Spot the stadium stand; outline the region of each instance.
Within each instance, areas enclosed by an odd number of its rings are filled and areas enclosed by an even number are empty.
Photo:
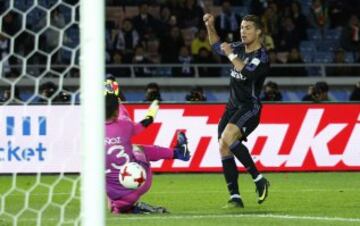
[[[216,57],[210,53],[206,59],[199,60],[197,52],[190,53],[191,43],[201,30],[203,12],[212,12],[219,20],[221,26],[229,26],[244,15],[251,13],[259,15],[265,24],[265,28],[276,46],[273,50],[279,60],[273,67],[283,69],[288,72],[295,71],[297,67],[305,72],[303,76],[304,82],[295,85],[291,79],[295,73],[278,75],[290,79],[270,78],[277,83],[283,93],[283,101],[300,101],[306,92],[308,86],[319,80],[327,80],[327,76],[339,77],[342,81],[331,80],[328,84],[332,87],[330,95],[334,101],[348,101],[351,88],[358,81],[360,56],[360,42],[358,36],[349,37],[352,27],[360,27],[359,19],[360,3],[356,1],[341,1],[332,0],[314,1],[310,0],[288,1],[251,1],[247,0],[231,1],[204,0],[144,1],[107,0],[106,17],[106,31],[107,71],[117,77],[133,77],[141,74],[142,78],[125,79],[121,83],[128,88],[127,96],[129,101],[142,101],[143,94],[136,93],[149,82],[146,77],[157,78],[179,78],[176,85],[169,81],[160,82],[160,86],[164,87],[164,99],[168,101],[183,101],[189,84],[203,86],[209,101],[226,101],[226,80],[222,76],[229,66],[226,60]],[[78,0],[63,0],[64,4],[57,5],[57,0],[39,0],[39,6],[33,7],[34,0],[19,0],[14,2],[15,9],[3,15],[0,37],[1,49],[1,77],[14,79],[20,75],[25,76],[18,85],[22,87],[19,96],[23,102],[32,97],[34,89],[26,78],[30,76],[41,77],[41,84],[49,80],[58,84],[56,77],[58,72],[64,73],[63,88],[73,92],[71,101],[77,101],[79,71],[78,66],[79,44],[78,7],[74,16],[69,6],[76,4]],[[300,61],[306,64],[288,62],[289,49],[281,47],[279,40],[287,40],[281,35],[286,26],[293,27],[292,37],[299,40],[298,44],[291,43],[292,47],[300,50]],[[26,12],[26,30],[15,39],[16,44],[24,41],[23,49],[15,48],[15,55],[10,52],[11,36],[20,30],[22,23],[22,15],[15,11]],[[332,75],[333,63],[340,63],[339,67],[351,68],[351,73]],[[179,30],[177,48],[169,48],[169,35]],[[39,50],[26,61],[17,55],[22,54],[28,57],[29,52],[28,47],[38,46]],[[343,62],[337,62],[335,58],[337,51],[345,49]],[[227,10],[224,1],[231,6],[229,21],[222,21]],[[219,68],[201,67],[195,64],[205,63],[218,64]],[[0,5],[0,14],[8,8],[9,1],[3,1]],[[124,21],[132,21],[133,29],[125,30]],[[8,86],[1,80],[1,94],[8,90]],[[233,39],[235,33],[227,33],[220,36]],[[52,9],[49,22],[44,9]],[[141,55],[136,55],[134,50],[141,47],[142,51]],[[32,32],[41,32],[40,37],[35,39]],[[135,33],[139,36],[136,40],[129,35]],[[214,80],[209,80],[205,77],[207,72]],[[44,29],[46,23],[51,23],[52,27]],[[343,43],[351,42],[351,48]],[[26,70],[19,70],[20,66],[25,66]],[[31,71],[29,67],[39,67]],[[42,66],[49,63],[48,57],[52,65]],[[139,74],[139,69],[146,73]],[[123,47],[119,47],[119,39]],[[324,15],[325,21],[320,20]],[[38,98],[33,98],[34,103]],[[146,66],[140,64],[151,64]],[[186,49],[190,54],[186,54]]]

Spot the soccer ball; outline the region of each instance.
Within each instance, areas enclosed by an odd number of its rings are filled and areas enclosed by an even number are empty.
[[[139,164],[135,162],[129,162],[122,167],[119,173],[119,181],[121,185],[128,189],[135,189],[139,188],[145,183],[146,179],[146,172],[144,168]]]

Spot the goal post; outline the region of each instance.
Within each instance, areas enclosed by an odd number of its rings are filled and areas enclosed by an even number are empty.
[[[105,226],[105,182],[104,121],[105,117],[103,88],[105,71],[105,0],[0,0],[0,225],[19,226],[66,226],[70,225],[83,226]]]
[[[105,19],[104,15],[105,11],[105,4],[103,0],[80,0],[80,62],[81,78],[80,82],[81,90],[81,129],[82,127],[81,149],[83,157],[82,178],[81,212],[82,226],[92,226],[94,225],[103,226],[105,221],[105,202],[104,197],[105,191],[104,172],[105,174],[104,161],[104,121],[105,117],[104,110],[104,104],[103,85],[105,72],[104,68],[105,60]]]

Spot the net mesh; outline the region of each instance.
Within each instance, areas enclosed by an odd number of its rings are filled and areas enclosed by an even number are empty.
[[[79,87],[72,79],[79,77],[79,0],[0,0],[0,106],[1,117],[0,144],[0,225],[80,225],[80,179],[76,167],[69,170],[69,165],[74,163],[73,155],[65,156],[79,146],[78,134],[66,142],[63,137],[74,136],[69,131],[67,123],[73,112],[77,114]],[[58,151],[63,148],[65,158],[57,158],[53,153]],[[51,123],[53,114],[57,115],[57,124]],[[46,161],[54,162],[54,167],[46,166]],[[59,103],[63,105],[56,108],[54,113],[54,105]],[[58,114],[62,111],[70,113]],[[68,172],[74,170],[74,175]],[[80,131],[76,127],[73,131]]]

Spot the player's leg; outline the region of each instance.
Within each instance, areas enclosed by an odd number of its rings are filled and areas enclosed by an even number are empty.
[[[133,149],[139,151],[143,151],[147,160],[150,161],[157,161],[163,159],[173,159],[174,153],[173,154],[173,149],[167,148],[162,147],[154,145],[133,145]]]
[[[144,212],[155,213],[163,213],[167,212],[165,208],[161,207],[155,207],[138,201],[141,197],[143,195],[150,189],[152,182],[152,173],[150,167],[143,164],[142,163],[143,166],[146,170],[146,175],[147,175],[145,183],[139,188],[118,199],[115,200],[109,199],[109,205],[111,212],[115,214],[124,213],[140,213]],[[140,156],[141,153],[136,154]]]
[[[223,172],[227,186],[230,196],[229,204],[235,206],[240,207],[244,207],[241,199],[239,190],[238,185],[238,172],[234,157],[232,153],[230,152],[228,142],[229,144],[228,137],[234,137],[230,133],[229,128],[225,129],[227,125],[232,113],[230,110],[226,110],[223,115],[219,123],[218,130],[219,143],[221,159],[222,160]]]
[[[230,199],[227,206],[241,207],[242,209],[244,206],[240,194],[238,187],[238,171],[233,154],[230,150],[230,145],[240,138],[240,132],[237,126],[230,123],[228,123],[225,128],[220,139],[220,152],[222,157],[222,161],[224,170],[224,174],[227,182],[228,189],[230,193]],[[227,158],[224,156],[230,156]]]
[[[177,143],[175,147],[176,148],[167,148],[154,145],[133,145],[134,150],[138,150],[136,151],[142,150],[144,153],[148,161],[157,161],[161,159],[180,159],[178,160],[188,161],[190,158],[190,153],[188,149],[187,143],[187,139],[185,133],[181,132],[180,131],[177,135]]]
[[[268,193],[269,183],[267,179],[263,175],[259,173],[257,168],[251,156],[249,151],[246,146],[241,142],[246,140],[248,135],[258,126],[260,118],[260,109],[250,109],[246,112],[242,111],[237,112],[231,120],[233,123],[234,121],[240,132],[240,139],[231,144],[230,149],[231,151],[243,165],[252,177],[255,183],[257,189],[258,195],[258,203],[261,204],[267,197]]]

